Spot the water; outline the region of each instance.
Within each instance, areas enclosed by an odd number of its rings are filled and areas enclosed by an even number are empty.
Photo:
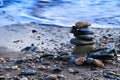
[[[80,21],[86,21],[91,22],[93,27],[97,27],[104,28],[108,27],[112,28],[115,27],[119,27],[120,29],[120,10],[119,12],[120,6],[120,0],[28,0],[11,0],[9,3],[11,4],[6,4],[6,6],[0,9],[4,9],[10,13],[10,15],[12,15],[16,14],[17,17],[21,17],[22,18],[26,21],[30,21],[42,24],[58,25],[60,26],[71,27],[75,22]],[[8,1],[10,0],[6,0]],[[12,8],[12,12],[11,10]]]

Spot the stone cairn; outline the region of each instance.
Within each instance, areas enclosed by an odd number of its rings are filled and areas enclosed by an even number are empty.
[[[69,41],[76,46],[74,47],[73,52],[74,53],[76,58],[77,57],[83,56],[81,57],[85,56],[90,52],[95,49],[94,36],[93,37],[94,32],[90,31],[89,26],[91,26],[91,24],[87,22],[79,22],[75,23],[75,26],[73,26],[70,32],[74,34],[73,35],[76,37],[74,38],[73,38]]]

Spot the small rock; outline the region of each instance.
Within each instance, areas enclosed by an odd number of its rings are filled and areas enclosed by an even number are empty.
[[[41,70],[46,70],[47,69],[44,65],[40,65],[39,68]]]
[[[50,65],[50,62],[47,61],[43,62],[42,60],[41,64],[44,65]]]
[[[32,30],[32,33],[36,33],[38,31],[36,30]]]
[[[93,60],[93,64],[99,67],[104,68],[105,68],[104,63],[103,65],[102,61],[95,59]]]
[[[72,68],[68,69],[69,72],[74,74],[74,75],[79,73],[79,71],[78,70],[70,69]]]
[[[66,77],[66,76],[62,74],[58,74],[57,77],[60,79],[65,79]]]
[[[9,62],[10,61],[11,62],[15,62],[16,64],[20,64],[26,60],[23,58],[16,58],[18,59],[14,58],[10,58]]]
[[[74,70],[70,68],[70,69],[67,70],[71,73],[75,71]]]
[[[87,58],[86,61],[87,64],[91,64],[93,62],[93,58]]]
[[[78,65],[78,66],[83,64],[86,60],[86,58],[85,57],[81,57],[77,59],[76,60],[75,64]]]
[[[55,73],[59,73],[62,72],[62,68],[57,67],[53,69],[54,74]]]
[[[44,80],[59,80],[56,75],[50,75],[46,77],[45,76]]]
[[[20,80],[20,77],[16,76],[15,77],[13,80]]]
[[[12,66],[11,69],[16,70],[20,69],[17,67],[19,66]]]
[[[28,78],[24,77],[25,78],[20,78],[20,80],[28,80]]]
[[[27,70],[22,72],[21,71],[21,75],[34,75],[38,73],[34,70]]]

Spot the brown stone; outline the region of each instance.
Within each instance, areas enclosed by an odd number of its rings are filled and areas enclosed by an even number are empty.
[[[102,61],[95,59],[93,60],[93,64],[99,67],[100,67],[104,68],[104,66],[105,68],[104,63],[102,63]]]
[[[46,70],[47,69],[44,65],[40,65],[39,68],[41,70]]]
[[[83,28],[86,27],[91,26],[91,24],[87,22],[79,21],[80,22],[76,22],[75,25],[75,26],[79,28]]]
[[[78,65],[78,66],[83,64],[86,60],[86,58],[84,57],[80,57],[77,59],[76,60],[75,64]]]

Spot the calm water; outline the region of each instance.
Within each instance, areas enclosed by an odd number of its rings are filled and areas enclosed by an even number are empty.
[[[0,9],[7,8],[3,10],[6,10],[12,15],[16,14],[17,17],[21,17],[25,20],[36,22],[42,24],[60,25],[61,26],[71,27],[77,21],[87,21],[91,22],[93,27],[120,27],[120,0],[6,0],[6,2],[4,2],[4,7],[0,8]],[[8,1],[10,2],[7,2]]]

